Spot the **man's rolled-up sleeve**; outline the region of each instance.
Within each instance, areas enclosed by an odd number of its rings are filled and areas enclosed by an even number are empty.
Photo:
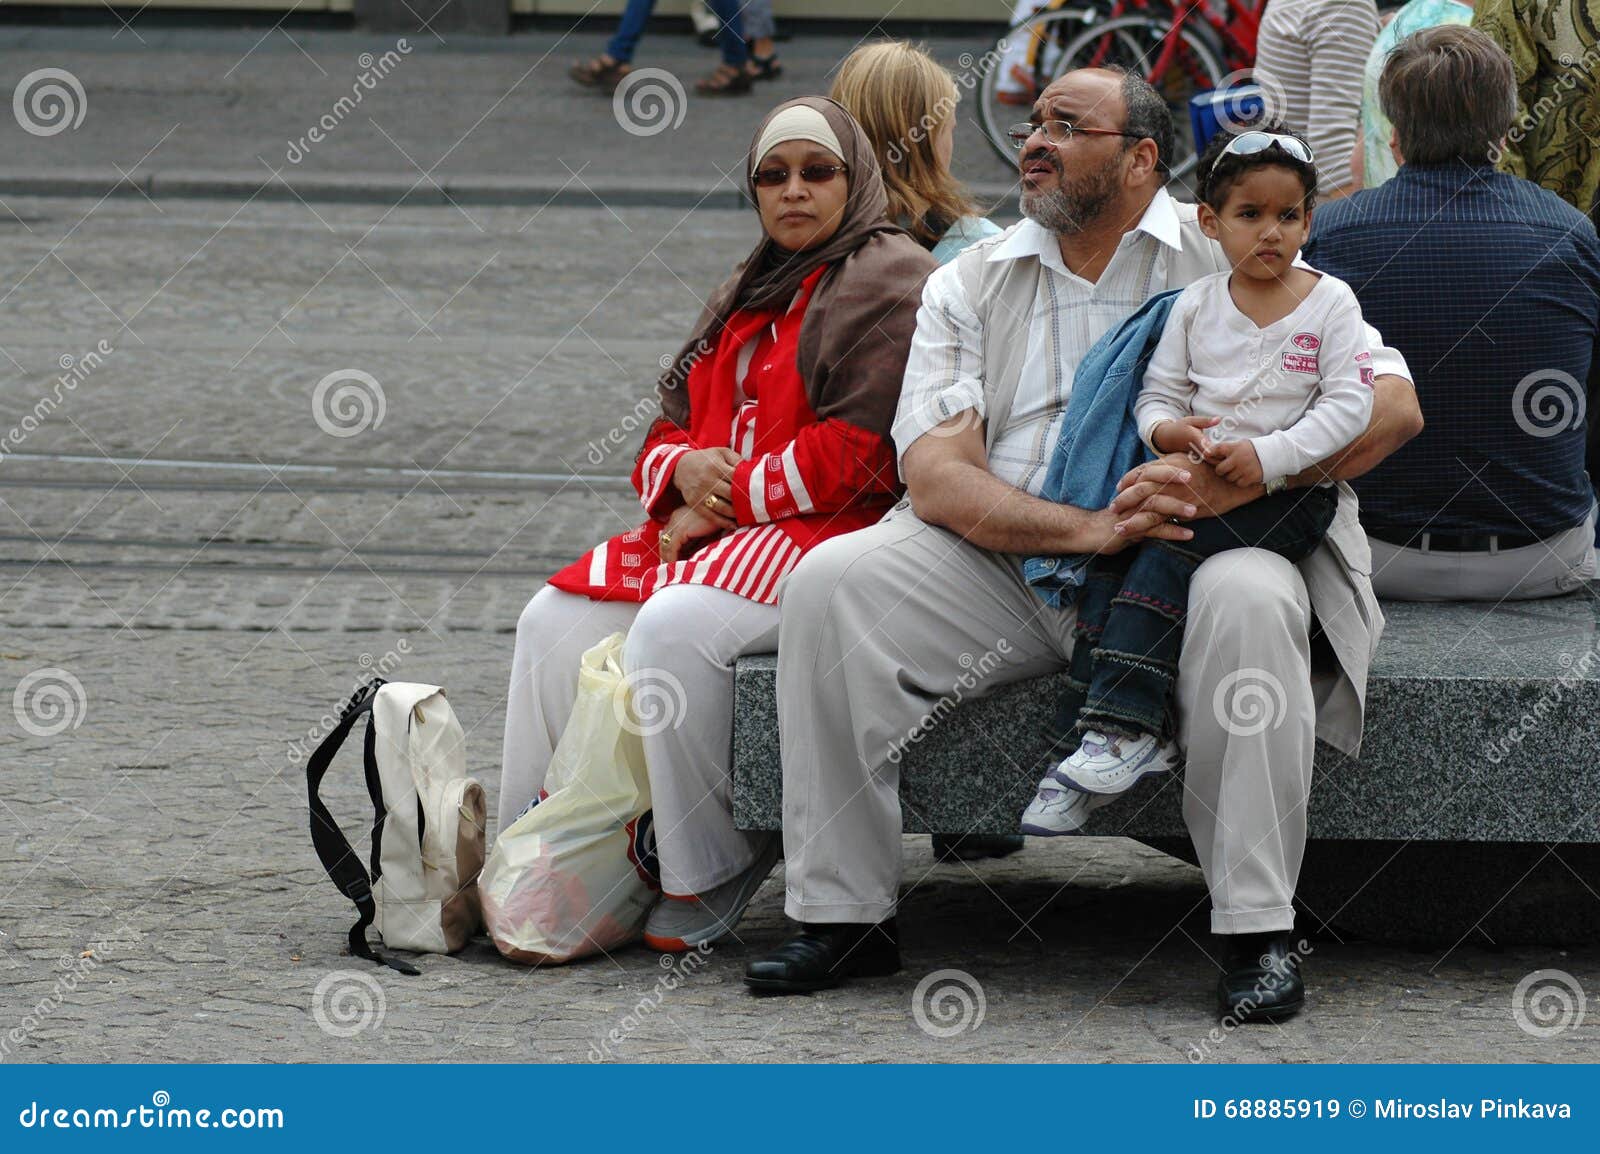
[[[968,303],[954,262],[934,271],[924,288],[891,435],[899,461],[916,440],[956,415],[971,410],[980,422],[985,416],[982,325]]]
[[[1404,379],[1409,383],[1413,382],[1409,369],[1403,356],[1395,349],[1384,344],[1381,334],[1369,323],[1364,322],[1366,334],[1367,346],[1371,353],[1371,367],[1375,376],[1396,376]]]

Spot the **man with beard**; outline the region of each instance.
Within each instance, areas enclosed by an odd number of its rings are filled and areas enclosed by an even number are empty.
[[[799,935],[747,966],[747,983],[757,992],[798,993],[900,968],[894,917],[902,856],[898,765],[889,755],[956,685],[976,653],[999,659],[982,688],[1064,669],[1072,644],[1075,610],[1047,608],[1022,579],[1021,555],[1114,552],[1141,538],[1180,543],[1192,534],[1182,521],[1226,512],[1265,493],[1224,483],[1208,466],[1176,455],[1135,468],[1111,509],[1078,509],[1040,499],[1078,363],[1095,342],[1152,296],[1226,267],[1218,246],[1199,230],[1194,206],[1174,202],[1164,189],[1174,130],[1165,101],[1137,75],[1083,69],[1051,84],[1017,132],[1025,220],[932,274],[926,285],[893,434],[909,496],[878,524],[822,544],[799,564],[782,593],[778,681],[788,915],[801,923]],[[1179,744],[1187,751],[1184,812],[1212,896],[1212,929],[1229,943],[1219,994],[1222,1013],[1271,1020],[1298,1010],[1304,990],[1289,941],[1316,737],[1353,754],[1359,741],[1366,674],[1382,622],[1367,576],[1369,557],[1349,488],[1341,485],[1340,510],[1325,544],[1299,565],[1262,550],[1233,550],[1204,561],[1193,578],[1177,682]],[[1368,331],[1378,381],[1370,430],[1344,453],[1288,481],[1295,486],[1358,476],[1415,434],[1422,423],[1403,360]],[[1258,339],[1239,353],[1266,365],[1282,353]],[[1273,716],[1246,716],[1266,690]]]

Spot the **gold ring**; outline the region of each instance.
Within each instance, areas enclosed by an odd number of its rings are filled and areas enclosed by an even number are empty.
[[[719,499],[715,494],[709,494],[705,499],[704,503],[707,508],[715,510]]]
[[[659,534],[658,540],[660,545],[665,546],[670,544],[672,540],[672,533],[664,531]]]

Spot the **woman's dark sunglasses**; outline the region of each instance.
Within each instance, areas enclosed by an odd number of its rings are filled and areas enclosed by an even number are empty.
[[[802,181],[808,184],[817,184],[829,182],[837,175],[849,171],[846,165],[812,164],[801,167],[798,171]],[[786,185],[790,178],[791,169],[785,168],[766,168],[756,170],[752,175],[752,181],[756,186],[772,188]]]

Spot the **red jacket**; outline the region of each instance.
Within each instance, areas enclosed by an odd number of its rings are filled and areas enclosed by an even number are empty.
[[[600,545],[549,579],[554,587],[602,600],[642,601],[659,588],[673,584],[704,584],[768,604],[776,603],[778,583],[808,550],[825,539],[875,523],[897,498],[899,483],[893,450],[884,438],[840,419],[817,420],[797,367],[798,338],[806,307],[825,266],[808,277],[786,313],[737,311],[728,321],[710,354],[696,361],[688,376],[690,429],[659,421],[651,428],[631,476],[649,521]],[[657,537],[683,498],[671,480],[679,459],[692,449],[729,446],[741,455],[732,483],[736,529],[693,544],[694,551],[670,566],[660,564]],[[741,350],[752,342],[741,402],[737,376]]]

